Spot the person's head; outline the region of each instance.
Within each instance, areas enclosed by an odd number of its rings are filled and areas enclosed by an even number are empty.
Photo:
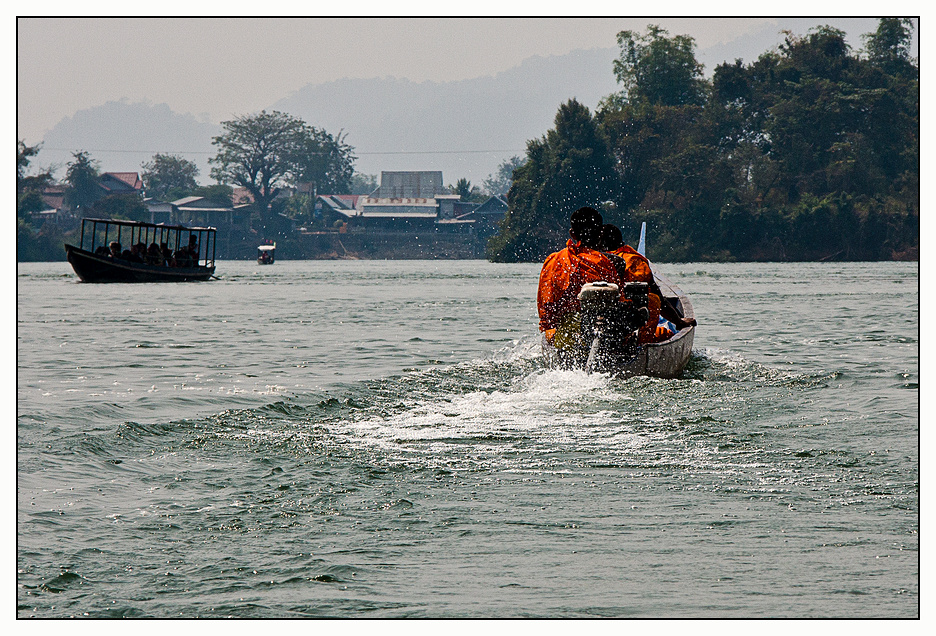
[[[121,252],[121,247],[120,243],[116,241],[112,241],[109,246],[110,248],[111,253],[114,254],[119,255]]]
[[[599,245],[603,223],[603,219],[600,213],[592,207],[582,207],[572,213],[570,220],[570,236],[577,241],[581,241],[583,245],[590,248],[597,249]]]
[[[601,238],[601,251],[612,251],[618,249],[624,244],[621,230],[616,226],[612,224],[605,224],[602,229]]]

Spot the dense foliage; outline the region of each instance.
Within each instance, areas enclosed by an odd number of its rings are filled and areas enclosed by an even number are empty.
[[[142,164],[142,179],[146,187],[147,196],[166,201],[176,200],[187,196],[198,187],[197,178],[199,174],[199,169],[195,163],[178,156],[163,154],[155,154],[152,161]]]
[[[38,154],[40,146],[27,146],[23,140],[17,140],[17,218],[27,218],[31,213],[41,211],[45,206],[42,197],[42,192],[52,181],[51,170],[45,170],[33,175],[28,174],[31,158]]]
[[[341,135],[335,136],[307,124],[302,120],[286,113],[262,111],[258,114],[242,116],[222,123],[224,133],[213,138],[213,143],[218,149],[217,154],[209,160],[213,167],[210,175],[220,183],[237,185],[246,188],[252,195],[259,211],[266,211],[269,205],[285,186],[300,183],[311,183],[314,191],[341,194],[350,192],[354,158],[351,147],[345,144]]]
[[[651,260],[874,260],[919,257],[919,76],[917,62],[909,57],[910,20],[881,19],[877,32],[865,35],[866,54],[852,54],[841,31],[822,26],[801,37],[787,33],[783,45],[746,65],[741,60],[717,66],[710,82],[702,79],[692,40],[651,26],[644,37],[627,31],[620,34],[621,55],[613,68],[624,90],[603,100],[594,116],[573,101],[560,107],[554,130],[528,144],[527,163],[515,172],[509,197],[510,209],[499,234],[489,242],[489,258],[498,261],[540,260],[563,245],[569,213],[580,205],[604,203],[611,222],[626,220],[625,236],[635,238],[640,221],[647,221]]]
[[[49,207],[43,200],[43,193],[53,182],[51,169],[40,170],[37,174],[29,175],[28,171],[31,159],[39,150],[38,146],[29,147],[21,139],[17,144],[17,261],[58,260],[64,258],[63,244],[66,240],[74,241],[79,231],[73,218],[61,225],[57,222],[46,222],[38,213]],[[68,163],[63,188],[63,199],[79,216],[133,220],[147,220],[146,210],[141,198],[134,194],[108,194],[100,185],[98,163],[85,151],[75,151],[72,161]]]
[[[560,107],[555,119],[555,127],[540,139],[527,142],[527,162],[513,171],[513,183],[508,193],[509,208],[500,232],[489,242],[489,253],[494,260],[539,260],[562,244],[568,236],[568,216],[570,211],[583,206],[598,207],[616,193],[618,180],[609,146],[589,109],[573,99]]]
[[[67,186],[65,190],[64,202],[73,209],[80,211],[82,207],[88,208],[105,194],[99,186],[99,179],[100,173],[97,161],[91,158],[87,151],[77,151],[73,153],[73,160],[67,164],[65,182]]]

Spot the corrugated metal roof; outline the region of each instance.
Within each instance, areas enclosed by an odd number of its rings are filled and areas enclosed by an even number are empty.
[[[174,205],[181,206],[203,198],[199,196],[190,196],[186,197],[170,202]]]
[[[430,213],[417,211],[404,211],[380,210],[378,211],[365,211],[357,217],[362,218],[414,218],[433,219],[437,216],[434,210]]]
[[[142,189],[142,182],[137,172],[106,172],[101,175],[110,177],[122,182],[133,189]]]
[[[466,219],[462,217],[451,219],[441,219],[436,222],[441,225],[456,224],[472,224],[477,222],[473,219]]]

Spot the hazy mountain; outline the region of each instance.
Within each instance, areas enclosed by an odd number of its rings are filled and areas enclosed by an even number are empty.
[[[197,163],[201,171],[199,181],[209,183],[207,159],[215,153],[210,139],[221,132],[220,125],[196,119],[193,115],[176,113],[165,104],[131,103],[122,101],[106,103],[100,106],[80,111],[71,117],[64,119],[46,134],[36,165],[58,165],[57,178],[64,178],[66,163],[72,160],[72,151],[83,150],[100,163],[101,171],[140,171],[143,163],[151,160],[155,153],[177,154]]]
[[[358,171],[376,175],[382,170],[442,170],[447,185],[464,176],[477,186],[506,158],[525,153],[526,141],[542,136],[551,127],[559,105],[573,96],[593,110],[601,98],[618,89],[611,68],[618,47],[574,51],[566,55],[529,58],[519,65],[496,75],[451,82],[414,82],[399,78],[346,79],[308,86],[266,107],[287,112],[334,134],[344,130],[347,142],[356,148]],[[57,124],[46,136],[36,165],[60,164],[60,178],[73,150],[87,150],[107,171],[137,170],[157,152],[180,155],[199,164],[201,182],[210,183],[208,158],[215,153],[210,139],[221,131],[219,124],[172,111],[167,105],[118,102],[83,110]],[[748,63],[783,41],[783,28],[802,36],[817,24],[828,24],[846,31],[853,49],[861,48],[860,34],[875,30],[877,20],[866,18],[784,18],[731,42],[696,51],[708,77],[719,63],[741,58]]]
[[[375,175],[381,170],[402,169],[442,170],[446,184],[465,176],[477,185],[507,157],[524,154],[527,140],[541,136],[551,127],[560,103],[574,97],[591,108],[604,96],[616,90],[612,70],[613,49],[594,49],[561,56],[529,58],[517,67],[496,75],[455,82],[416,82],[394,78],[368,79],[348,79],[308,86],[275,103],[273,107],[300,117],[333,133],[343,129],[347,134],[347,142],[358,150],[358,171]]]
[[[611,68],[614,49],[598,49],[551,57],[534,57],[499,75],[454,82],[415,82],[397,78],[347,79],[308,86],[268,106],[288,113],[335,134],[344,129],[347,142],[356,148],[358,171],[376,175],[382,170],[442,170],[446,184],[465,176],[478,186],[507,157],[524,154],[527,140],[543,135],[550,127],[561,102],[574,96],[593,109],[600,98],[616,89]],[[105,171],[136,171],[157,152],[181,155],[199,165],[201,183],[210,182],[208,158],[214,154],[211,137],[220,133],[220,125],[173,112],[166,104],[131,103],[119,101],[80,111],[56,125],[45,137],[37,165],[60,165],[57,175],[61,178],[74,150],[87,150]]]

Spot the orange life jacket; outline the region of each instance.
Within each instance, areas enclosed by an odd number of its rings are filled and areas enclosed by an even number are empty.
[[[624,282],[644,282],[650,285],[654,282],[652,273],[649,262],[645,257],[628,245],[625,245],[615,250],[608,253],[621,258],[626,262],[626,270],[624,274]]]
[[[619,273],[624,282],[644,282],[650,285],[654,280],[648,259],[627,244],[609,253],[620,258],[625,261],[625,270]],[[641,344],[663,340],[670,336],[656,330],[660,318],[661,300],[657,294],[649,293],[648,301],[649,320],[638,330],[638,340]]]
[[[619,285],[621,282],[616,269],[606,255],[601,252],[585,247],[579,242],[573,242],[570,238],[565,249],[550,255],[545,261],[540,275],[537,302],[540,320],[538,328],[546,334],[547,340],[551,340],[563,317],[581,309],[577,295],[584,284],[600,280]]]

